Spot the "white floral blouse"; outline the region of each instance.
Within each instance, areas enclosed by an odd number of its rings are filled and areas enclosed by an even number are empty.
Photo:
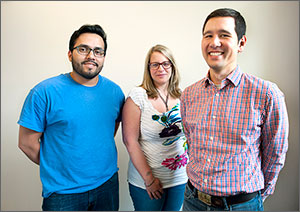
[[[140,132],[139,141],[142,151],[143,151],[148,163],[152,170],[153,175],[160,180],[164,188],[172,187],[174,186],[183,184],[187,182],[186,167],[188,160],[186,139],[183,132],[180,113],[180,103],[178,103],[170,110],[164,113],[161,113],[156,110],[148,99],[146,92],[142,87],[134,87],[129,93],[128,98],[129,96],[141,111]],[[129,161],[128,174],[128,181],[133,185],[145,189],[144,181],[134,166],[131,161]]]

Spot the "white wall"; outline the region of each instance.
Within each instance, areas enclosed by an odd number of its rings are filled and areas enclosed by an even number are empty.
[[[158,43],[168,46],[173,52],[180,68],[182,88],[204,77],[208,69],[201,53],[201,29],[206,16],[215,9],[223,7],[230,7],[239,10],[245,18],[247,23],[247,36],[248,40],[245,50],[239,57],[239,63],[244,72],[253,74],[276,83],[285,94],[289,115],[290,126],[289,147],[285,166],[280,174],[274,195],[270,196],[265,203],[265,210],[298,210],[299,149],[299,46],[299,1],[287,2],[275,1],[259,2],[209,1],[141,2],[136,1],[86,2],[33,2],[1,1],[1,210],[21,210],[25,211],[41,210],[41,186],[38,166],[29,161],[23,153],[17,148],[18,136],[18,128],[17,121],[25,98],[31,88],[43,79],[71,71],[71,65],[67,58],[68,44],[71,34],[83,24],[100,24],[108,34],[108,49],[105,63],[102,74],[119,84],[126,95],[132,87],[141,83],[143,71],[144,59],[149,48]],[[132,210],[133,206],[129,196],[126,178],[128,155],[121,139],[121,134],[119,129],[116,140],[119,153],[120,181],[120,210]]]

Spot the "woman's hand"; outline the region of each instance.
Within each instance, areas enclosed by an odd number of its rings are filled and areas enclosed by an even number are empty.
[[[144,184],[146,185],[146,189],[149,196],[152,201],[153,198],[157,199],[160,199],[161,198],[163,193],[163,189],[160,181],[158,178],[154,178],[152,182],[148,184]]]

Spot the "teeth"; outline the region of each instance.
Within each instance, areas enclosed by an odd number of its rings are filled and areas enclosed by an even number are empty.
[[[210,52],[212,53],[208,53],[213,56],[218,56],[222,54],[223,53],[217,52]]]

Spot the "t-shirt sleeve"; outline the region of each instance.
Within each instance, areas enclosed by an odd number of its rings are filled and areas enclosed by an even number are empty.
[[[123,91],[122,92],[121,88],[118,88],[117,92],[118,100],[117,104],[119,109],[119,114],[116,120],[116,122],[121,122],[122,120],[122,109],[125,101],[125,97]]]
[[[142,111],[144,110],[145,102],[145,98],[147,98],[147,96],[146,92],[143,88],[139,87],[136,87],[134,88],[129,92],[128,97],[130,97],[133,101],[140,109]]]
[[[20,117],[17,123],[22,126],[29,129],[39,132],[44,132],[45,126],[45,118],[46,104],[45,100],[41,98],[41,97],[35,89],[31,89],[25,100],[20,116]]]

